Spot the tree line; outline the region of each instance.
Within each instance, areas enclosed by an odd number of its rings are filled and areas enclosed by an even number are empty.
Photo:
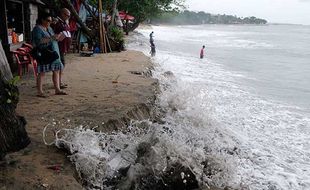
[[[134,23],[130,29],[131,31],[135,29],[141,23],[149,19],[157,16],[162,14],[166,12],[178,12],[179,10],[184,8],[184,4],[185,0],[102,0],[103,9],[106,13],[111,15],[115,6],[119,11],[121,10],[135,17]],[[60,7],[65,5],[67,8],[70,0],[41,0],[48,4],[52,9],[59,10]],[[82,0],[82,2],[98,9],[98,0]],[[74,16],[76,15],[71,15]]]
[[[231,15],[222,14],[212,14],[204,12],[203,11],[197,12],[185,10],[180,12],[176,11],[167,11],[151,19],[151,23],[154,24],[166,24],[187,25],[212,24],[266,24],[267,20],[259,18],[257,18],[253,16],[244,18]]]

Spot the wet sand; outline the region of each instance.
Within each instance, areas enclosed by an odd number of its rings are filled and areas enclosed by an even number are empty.
[[[26,129],[31,139],[31,143],[27,148],[16,153],[7,154],[5,162],[0,163],[0,189],[60,189],[73,190],[82,189],[74,167],[70,162],[65,151],[60,150],[53,146],[48,146],[43,143],[42,136],[42,131],[47,124],[57,122],[57,129],[62,128],[75,127],[79,125],[87,125],[91,127],[98,126],[97,130],[104,131],[110,131],[124,127],[131,118],[136,119],[146,118],[151,116],[151,108],[155,98],[156,81],[150,77],[146,76],[152,66],[149,58],[139,52],[131,51],[107,54],[98,54],[93,57],[81,57],[76,54],[71,54],[67,56],[67,63],[64,75],[64,82],[69,85],[65,91],[69,94],[65,96],[55,96],[51,79],[51,73],[47,74],[44,83],[44,89],[49,98],[42,98],[36,97],[35,81],[32,74],[24,76],[19,83],[20,97],[20,101],[17,109],[17,113],[25,117],[27,121]],[[47,130],[47,141],[53,140],[53,132]]]

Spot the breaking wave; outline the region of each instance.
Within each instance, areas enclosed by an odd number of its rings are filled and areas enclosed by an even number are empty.
[[[85,186],[91,189],[194,189],[212,186],[222,188],[227,187],[235,189],[251,189],[255,190],[266,189],[274,190],[310,189],[310,132],[309,128],[310,118],[309,114],[300,108],[260,97],[252,93],[249,87],[243,86],[240,80],[248,77],[243,74],[229,71],[221,65],[211,60],[200,60],[191,56],[177,52],[159,50],[157,57],[152,58],[155,64],[154,77],[159,80],[161,92],[157,99],[158,112],[162,114],[162,118],[156,121],[133,121],[125,131],[108,134],[96,132],[82,126],[74,129],[66,129],[59,131],[55,142],[58,147],[68,149],[71,154],[70,158],[84,182]],[[147,40],[142,34],[136,34],[129,48],[139,50],[148,55]],[[150,30],[139,31],[146,36]],[[246,41],[240,43],[251,43]]]

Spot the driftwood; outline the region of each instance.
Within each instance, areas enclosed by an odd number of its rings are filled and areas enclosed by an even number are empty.
[[[17,116],[15,110],[17,105],[18,99],[18,88],[9,82],[8,81],[13,77],[9,69],[7,61],[6,56],[2,54],[3,50],[2,45],[0,45],[0,51],[1,55],[0,60],[0,64],[1,68],[0,73],[0,158],[1,160],[6,153],[11,152],[17,151],[26,147],[30,142],[30,140],[25,129],[26,121],[23,117]]]

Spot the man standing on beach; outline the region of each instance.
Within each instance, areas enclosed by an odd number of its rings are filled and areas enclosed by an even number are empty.
[[[153,34],[155,33],[152,31],[149,36],[150,36],[150,42],[151,46],[155,46],[154,43]]]
[[[200,59],[203,59],[204,57],[204,52],[205,46],[203,45],[201,50],[200,53]]]
[[[55,25],[54,28],[55,33],[58,34],[62,33],[67,37],[61,41],[57,42],[59,43],[60,57],[64,67],[65,67],[65,54],[69,51],[71,40],[70,27],[68,23],[70,16],[70,12],[68,9],[64,8],[62,9],[61,9],[59,17],[57,17],[58,21]],[[63,70],[61,70],[59,77],[59,82],[60,86],[62,89],[67,87],[67,85],[63,83],[62,82]]]

